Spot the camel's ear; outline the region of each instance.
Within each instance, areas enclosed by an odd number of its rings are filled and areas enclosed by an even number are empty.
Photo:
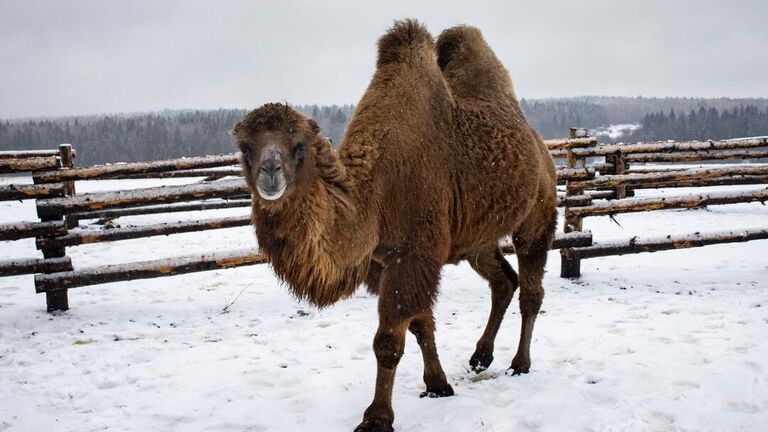
[[[320,128],[318,124],[314,120],[310,119],[308,121],[312,131],[317,134],[321,133],[320,132]]]

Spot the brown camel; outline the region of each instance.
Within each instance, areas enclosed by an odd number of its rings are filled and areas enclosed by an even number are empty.
[[[356,431],[391,431],[394,416],[391,400],[396,367],[403,353],[406,330],[414,333],[423,354],[426,390],[421,396],[437,397],[454,395],[438,359],[434,338],[435,325],[432,312],[442,265],[465,260],[490,283],[492,304],[488,323],[469,362],[477,372],[487,368],[493,359],[494,338],[519,281],[522,322],[520,342],[511,366],[514,374],[527,373],[530,367],[529,349],[533,325],[544,295],[541,281],[556,222],[555,168],[543,142],[527,123],[516,101],[509,75],[475,28],[461,26],[444,31],[436,42],[415,19],[397,22],[378,42],[377,69],[348,126],[338,153],[334,152],[316,124],[285,105],[267,104],[247,114],[232,131],[243,154],[243,172],[253,192],[252,218],[259,244],[274,270],[296,296],[323,308],[351,295],[363,281],[378,295],[379,326],[372,345],[378,363],[375,396]],[[519,279],[497,246],[501,238],[512,235],[520,271]]]

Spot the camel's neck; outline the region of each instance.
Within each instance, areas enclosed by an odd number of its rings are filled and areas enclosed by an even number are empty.
[[[318,149],[317,158],[318,175],[309,186],[295,192],[286,198],[290,200],[277,208],[267,207],[254,209],[254,223],[261,250],[268,256],[275,271],[289,286],[296,296],[320,306],[326,306],[350,295],[366,276],[371,253],[376,244],[375,233],[366,232],[371,225],[365,214],[357,192],[353,188],[353,182],[347,176],[346,169],[328,146],[327,149]]]

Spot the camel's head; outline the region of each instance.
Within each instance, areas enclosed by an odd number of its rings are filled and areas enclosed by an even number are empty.
[[[236,124],[232,132],[242,155],[241,159],[244,175],[252,191],[257,192],[264,204],[275,203],[311,179],[314,166],[314,149],[323,138],[316,123],[284,104],[268,103],[248,113],[241,121]]]

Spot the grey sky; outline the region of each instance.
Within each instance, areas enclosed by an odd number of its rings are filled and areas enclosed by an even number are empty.
[[[611,1],[607,0],[518,2],[514,1],[234,1],[145,1],[74,1],[0,0],[0,118],[188,108],[248,107],[275,100],[296,103],[355,103],[364,91],[373,70],[376,38],[397,18],[415,17],[425,22],[434,35],[449,26],[465,22],[479,27],[510,71],[519,97],[548,97],[590,94],[604,95],[768,97],[768,0],[692,1]]]

